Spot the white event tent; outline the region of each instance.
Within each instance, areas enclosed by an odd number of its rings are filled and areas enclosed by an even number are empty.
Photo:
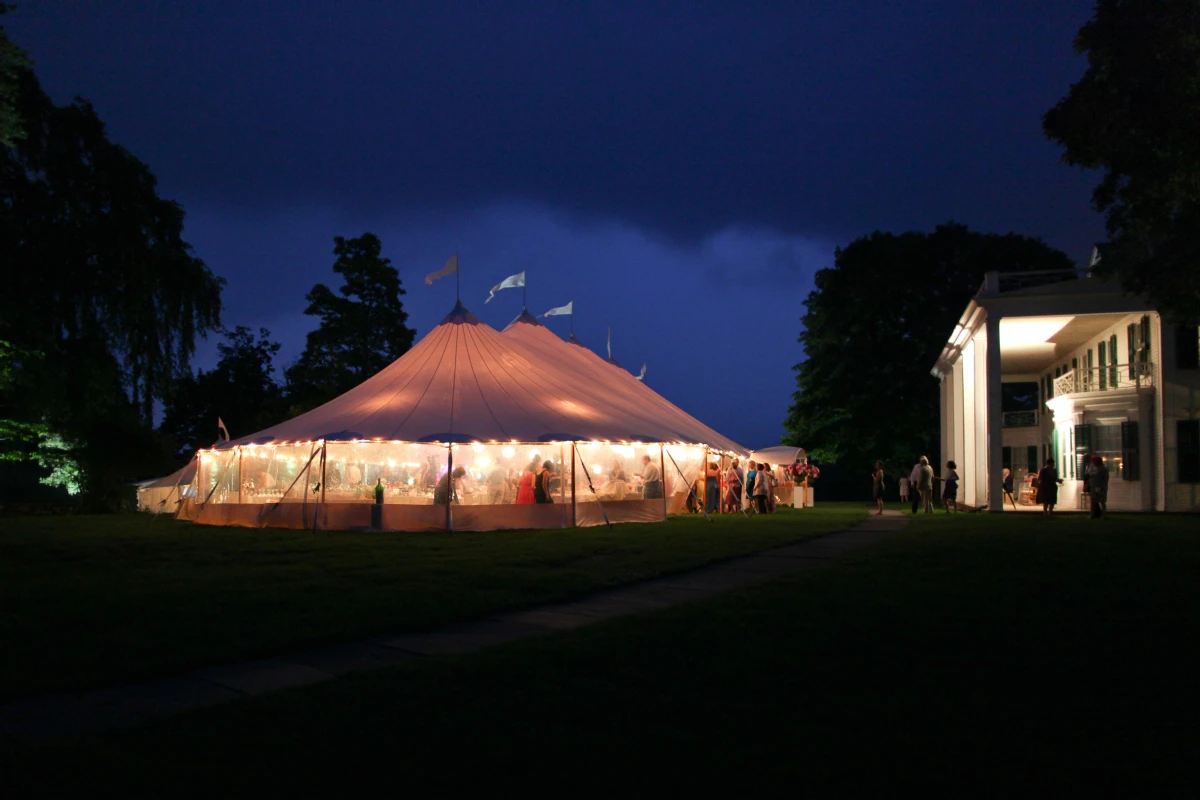
[[[336,529],[375,527],[391,530],[484,530],[598,525],[607,522],[658,521],[680,508],[708,455],[745,455],[747,451],[663,399],[629,373],[576,344],[562,341],[525,312],[501,334],[477,319],[460,304],[405,355],[358,386],[314,410],[254,434],[199,452],[194,497],[184,501],[179,515],[203,524]],[[553,504],[516,503],[515,485],[526,465],[550,461],[555,475]],[[644,497],[634,476],[644,471],[644,456],[658,468],[664,496]],[[434,486],[458,466],[467,470],[448,504]],[[374,488],[380,481],[387,489],[374,521]]]

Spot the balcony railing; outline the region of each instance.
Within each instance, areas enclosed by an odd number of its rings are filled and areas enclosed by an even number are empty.
[[[1008,428],[1031,427],[1037,427],[1039,423],[1039,416],[1037,410],[1027,411],[1003,412],[1003,427]]]
[[[1100,367],[1072,369],[1055,379],[1053,384],[1055,396],[1072,393],[1106,391],[1106,390],[1154,387],[1154,365],[1148,362],[1128,364]]]

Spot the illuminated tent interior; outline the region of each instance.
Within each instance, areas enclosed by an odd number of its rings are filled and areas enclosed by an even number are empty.
[[[185,500],[179,514],[203,524],[336,529],[376,527],[391,530],[487,530],[658,521],[681,509],[707,458],[746,454],[744,449],[666,401],[627,372],[578,345],[562,341],[525,312],[501,335],[459,305],[405,355],[352,390],[305,414],[199,453],[194,498]],[[520,503],[519,484],[527,467],[551,462],[553,503]],[[647,457],[661,475],[661,492],[645,491],[640,477]],[[447,471],[466,470],[445,501]],[[384,501],[373,522],[376,484],[384,485]]]

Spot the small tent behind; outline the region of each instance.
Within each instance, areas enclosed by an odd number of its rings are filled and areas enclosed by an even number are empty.
[[[176,513],[186,490],[193,482],[196,472],[196,460],[192,459],[183,467],[168,476],[140,483],[137,490],[138,510],[153,513]]]

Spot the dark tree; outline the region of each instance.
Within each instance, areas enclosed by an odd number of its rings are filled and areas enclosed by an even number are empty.
[[[930,234],[911,232],[898,235],[876,232],[835,251],[835,265],[815,274],[816,289],[807,297],[800,341],[808,358],[796,366],[798,390],[785,425],[785,442],[804,447],[819,460],[864,470],[876,460],[884,460],[893,471],[907,470],[922,453],[938,461],[939,388],[930,371],[970,298],[980,289],[985,272],[1069,269],[1075,266],[1066,255],[1033,238],[978,233],[951,222]]]
[[[5,398],[6,418],[29,425],[45,425],[57,448],[79,461],[83,490],[100,499],[118,483],[161,469],[161,452],[151,422],[155,400],[163,399],[174,378],[187,372],[196,337],[218,325],[221,283],[182,239],[183,211],[176,203],[159,197],[150,168],[108,138],[95,110],[83,100],[58,108],[47,98],[31,71],[18,68],[16,107],[24,129],[15,146],[0,146],[0,271],[6,282],[0,296],[0,338],[19,352],[38,355],[21,366],[28,377]]]
[[[1089,67],[1083,76],[1044,118],[1045,134],[1064,147],[1064,162],[1104,173],[1093,194],[1094,207],[1105,214],[1109,243],[1101,247],[1098,271],[1118,276],[1126,290],[1147,294],[1158,309],[1182,322],[1200,323],[1200,79],[1200,0],[1098,0],[1094,15],[1078,33],[1074,49],[1087,56]]]
[[[43,352],[50,363],[73,369],[62,352],[69,342],[94,339],[114,357],[124,385],[142,421],[149,427],[155,399],[163,399],[172,379],[186,371],[198,336],[218,326],[221,284],[181,237],[184,215],[180,205],[157,196],[155,178],[145,164],[106,137],[104,127],[91,105],[81,99],[66,107],[53,106],[31,72],[21,72],[19,106],[27,130],[17,147],[0,149],[0,245],[6,285],[0,296],[0,337],[22,347]]]
[[[218,439],[218,417],[222,420],[233,437],[243,436],[278,422],[285,416],[282,388],[273,379],[273,360],[281,345],[270,340],[270,331],[262,327],[256,341],[250,329],[241,326],[225,332],[226,342],[218,344],[219,359],[215,369],[182,378],[176,384],[165,406],[161,430],[173,443],[179,456],[189,456],[199,448],[212,446]]]
[[[344,284],[336,294],[323,284],[318,284],[305,296],[309,303],[305,313],[321,318],[319,327],[307,335],[306,348],[298,360],[286,370],[288,393],[293,414],[309,410],[341,394],[375,374],[409,350],[416,332],[406,326],[407,316],[400,299],[405,293],[398,273],[389,260],[381,256],[381,242],[374,234],[365,233],[356,239],[335,238],[335,272],[343,276]]]
[[[26,53],[9,40],[3,27],[0,25],[0,146],[13,147],[21,137],[23,129],[22,121],[17,108],[19,73],[31,65]],[[0,16],[14,8],[11,4],[0,3]]]

